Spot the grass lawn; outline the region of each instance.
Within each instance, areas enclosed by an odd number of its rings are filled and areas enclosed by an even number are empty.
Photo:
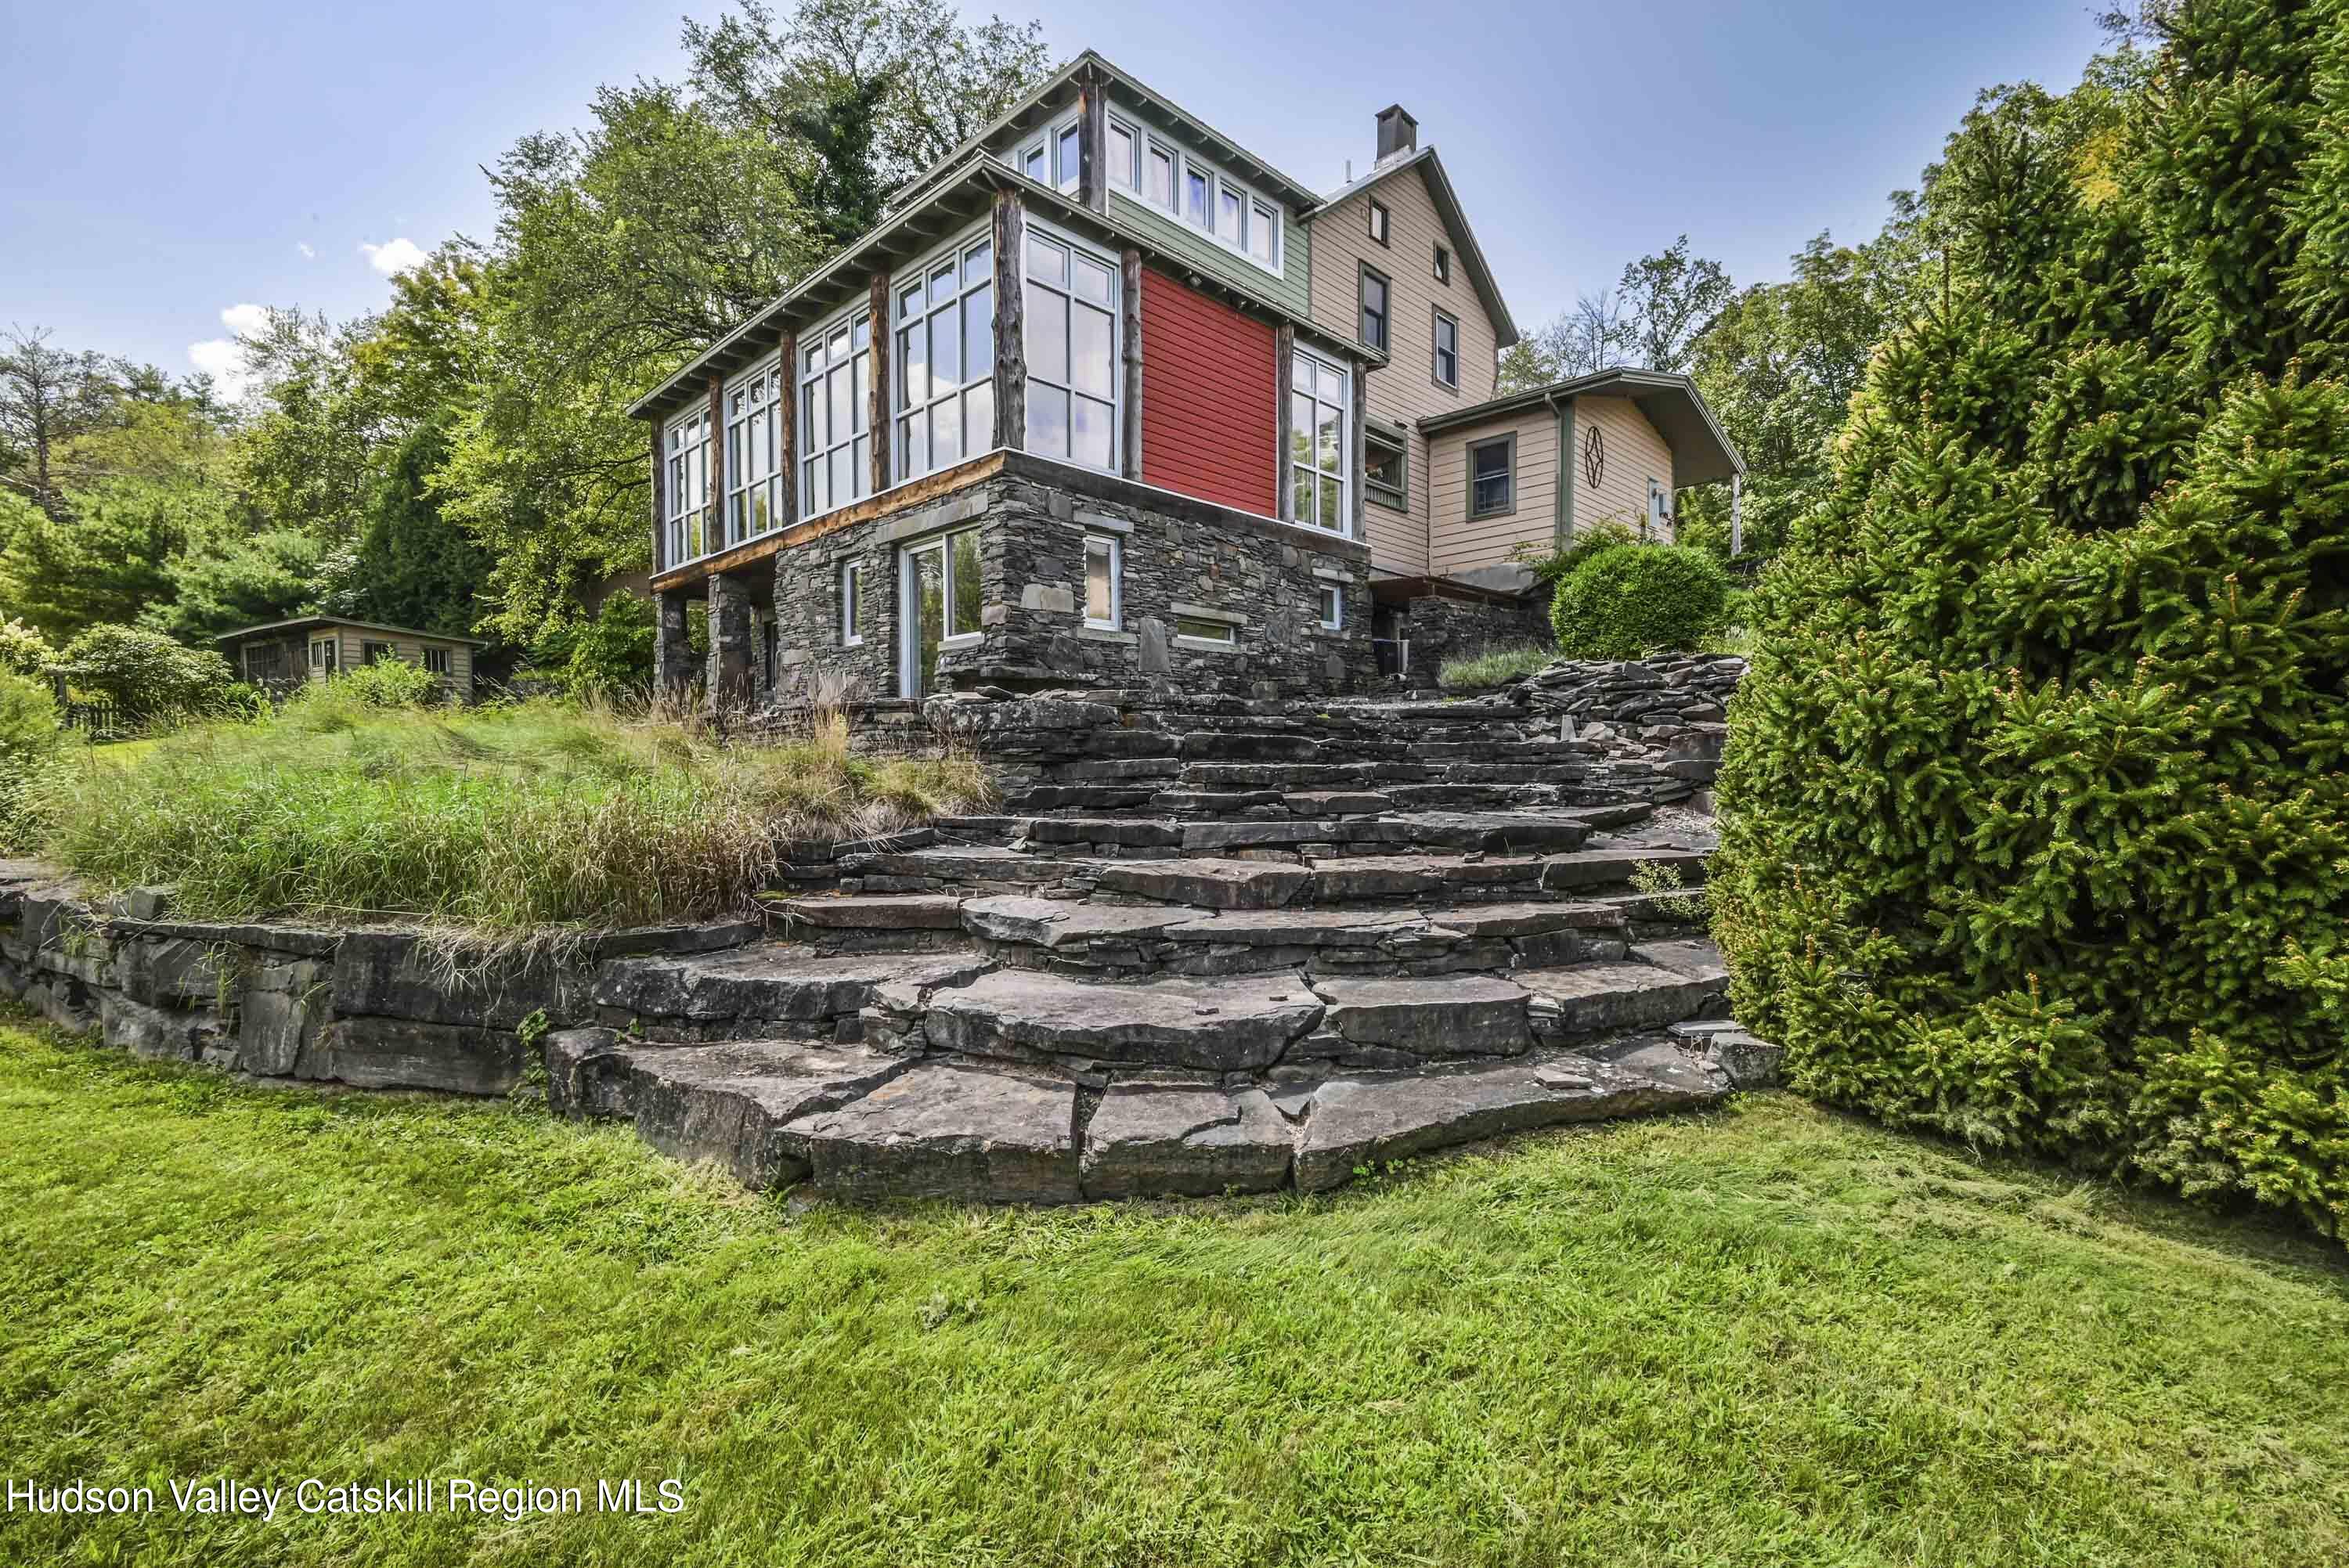
[[[2341,1249],[2259,1218],[2230,1219],[1897,1135],[1773,1095],[1712,1115],[1544,1135],[1321,1197],[1031,1212],[909,1208],[867,1212],[750,1200],[657,1158],[617,1128],[576,1128],[510,1105],[254,1088],[191,1069],[149,1066],[20,1024],[0,1024],[0,1443],[8,1477],[152,1484],[167,1511],[127,1521],[0,1520],[7,1563],[1079,1563],[2337,1564],[2349,1560],[2349,1269]],[[687,1505],[675,1516],[394,1517],[227,1522],[170,1513],[166,1478],[222,1474],[269,1484],[452,1476],[547,1483],[679,1477]]]

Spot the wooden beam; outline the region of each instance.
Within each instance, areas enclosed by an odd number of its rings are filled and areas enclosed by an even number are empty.
[[[1079,204],[1103,215],[1108,211],[1107,185],[1106,100],[1103,83],[1098,72],[1088,69],[1081,78],[1079,93],[1080,112],[1079,126],[1080,160]]]
[[[799,501],[798,395],[800,373],[796,331],[786,328],[780,339],[781,378],[776,416],[780,423],[778,461],[782,480],[778,517],[778,527],[788,528],[797,521]]]
[[[1143,474],[1144,353],[1142,304],[1143,283],[1141,252],[1130,246],[1122,253],[1123,410],[1121,473],[1128,479],[1139,480]]]
[[[652,552],[649,558],[656,572],[663,567],[664,490],[665,475],[664,447],[665,431],[662,422],[657,419],[648,422],[651,433],[650,509],[652,534]]]
[[[1365,428],[1368,370],[1357,361],[1350,370],[1351,392],[1347,438],[1350,445],[1348,469],[1350,499],[1349,503],[1348,537],[1360,541],[1364,539],[1366,502],[1364,475],[1366,454]]]
[[[724,379],[722,374],[712,373],[708,381],[709,418],[708,476],[709,486],[704,524],[704,545],[706,550],[723,548],[726,543],[726,477],[724,466],[726,428],[723,397]]]
[[[1277,482],[1276,516],[1282,521],[1295,521],[1293,487],[1290,468],[1293,441],[1293,408],[1295,335],[1293,327],[1282,323],[1275,330],[1277,411],[1275,467]]]
[[[890,358],[894,335],[891,329],[891,274],[881,271],[872,275],[870,286],[870,374],[868,379],[868,428],[871,437],[871,464],[868,494],[876,495],[889,487],[892,473],[889,436],[893,420],[890,394]]]
[[[1024,344],[1024,206],[1017,190],[1004,190],[996,194],[993,221],[994,287],[996,305],[996,346],[994,360],[994,385],[997,426],[995,445],[1013,450],[1025,450],[1027,377]]]

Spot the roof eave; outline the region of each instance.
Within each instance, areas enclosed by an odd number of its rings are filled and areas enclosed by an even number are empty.
[[[1702,431],[1713,448],[1714,463],[1697,463],[1686,480],[1678,477],[1680,449],[1675,447],[1676,483],[1709,483],[1744,475],[1745,463],[1692,379],[1682,374],[1613,367],[1523,391],[1419,421],[1423,435],[1435,435],[1572,397],[1621,394],[1640,401],[1656,397],[1680,397],[1701,423]]]

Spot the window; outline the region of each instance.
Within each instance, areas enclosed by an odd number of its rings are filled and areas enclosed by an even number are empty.
[[[1361,317],[1359,337],[1363,344],[1384,352],[1389,346],[1389,281],[1384,274],[1364,264],[1361,272],[1360,290]]]
[[[1056,157],[1057,188],[1065,192],[1077,191],[1081,181],[1081,129],[1078,122],[1071,122],[1060,129],[1056,138]]]
[[[1407,485],[1407,449],[1404,438],[1378,430],[1365,428],[1365,469],[1366,500],[1399,511],[1409,511]]]
[[[915,270],[895,290],[896,369],[895,459],[895,478],[903,480],[950,466],[995,446],[993,250],[990,237],[956,246]]]
[[[1049,183],[1048,143],[1039,142],[1027,149],[1020,157],[1019,168],[1025,176],[1040,183]]]
[[[860,562],[843,562],[840,570],[840,639],[843,646],[862,645],[868,626],[870,611],[865,590],[864,563]]]
[[[666,487],[667,531],[662,564],[673,567],[708,553],[709,422],[706,406],[669,425],[667,440],[667,469]]]
[[[1457,320],[1440,310],[1433,312],[1432,375],[1438,385],[1456,391],[1459,385],[1459,327]]]
[[[1122,544],[1115,536],[1087,535],[1084,540],[1085,589],[1084,623],[1090,627],[1116,630],[1122,625]]]
[[[1107,136],[1109,167],[1108,178],[1112,185],[1131,191],[1137,188],[1137,137],[1129,127],[1112,119],[1108,122]]]
[[[329,636],[311,639],[309,645],[309,662],[312,671],[322,676],[333,676],[338,669],[339,656],[338,637]]]
[[[1324,583],[1318,586],[1320,627],[1325,630],[1338,630],[1343,627],[1343,590],[1336,584]]]
[[[1195,227],[1207,230],[1211,225],[1209,208],[1211,180],[1206,172],[1198,169],[1186,167],[1185,173],[1185,217]]]
[[[1236,628],[1230,624],[1189,616],[1177,616],[1175,622],[1175,634],[1180,638],[1228,645],[1236,644]]]
[[[936,689],[938,652],[942,645],[975,641],[979,635],[982,585],[978,529],[967,529],[902,548],[900,554],[900,597],[899,665],[902,695],[917,698]]]
[[[369,665],[397,660],[397,649],[393,644],[384,641],[362,640],[362,664]]]
[[[276,642],[246,644],[242,650],[242,664],[244,678],[254,685],[278,681],[285,677],[287,650],[285,645]]]
[[[1382,246],[1390,244],[1390,214],[1387,207],[1373,200],[1367,202],[1367,230],[1369,238]]]
[[[1514,464],[1516,436],[1512,434],[1470,444],[1468,450],[1468,515],[1472,519],[1506,515],[1515,511]]]
[[[1219,184],[1216,225],[1216,237],[1223,242],[1236,249],[1245,249],[1247,237],[1247,201],[1244,193],[1226,184]]]
[[[1661,482],[1651,477],[1648,482],[1649,494],[1646,534],[1654,537],[1670,538],[1673,523],[1670,493]]]
[[[421,649],[421,665],[427,673],[446,678],[452,674],[452,660],[451,652],[449,648],[426,646]]]
[[[777,423],[780,414],[782,368],[779,357],[757,367],[725,389],[727,429],[723,474],[727,489],[725,545],[730,546],[773,531],[781,516],[780,433]]]
[[[1028,232],[1025,264],[1025,326],[1028,366],[1027,450],[1114,472],[1119,384],[1115,320],[1118,273],[1112,264],[1032,226]]]
[[[1174,162],[1173,154],[1163,149],[1152,146],[1148,151],[1144,166],[1143,198],[1156,208],[1172,211],[1174,205]]]
[[[1279,222],[1276,210],[1260,200],[1251,202],[1251,215],[1248,232],[1248,253],[1266,267],[1278,267],[1277,248]]]
[[[1348,530],[1344,489],[1348,449],[1347,418],[1350,374],[1345,368],[1301,352],[1294,356],[1292,370],[1291,446],[1292,521],[1341,533]]]
[[[799,455],[801,459],[801,517],[812,518],[847,504],[870,493],[871,438],[868,427],[871,319],[870,309],[858,309],[808,335],[813,340],[801,349]]]
[[[1433,278],[1439,283],[1448,285],[1451,280],[1451,254],[1445,247],[1439,245],[1433,249]]]

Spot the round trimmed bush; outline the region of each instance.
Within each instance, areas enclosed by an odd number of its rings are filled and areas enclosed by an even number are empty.
[[[1561,653],[1572,658],[1620,660],[1694,649],[1723,624],[1731,591],[1729,574],[1711,554],[1692,547],[1617,543],[1597,551],[1580,562],[1558,584],[1552,599],[1551,616]]]

